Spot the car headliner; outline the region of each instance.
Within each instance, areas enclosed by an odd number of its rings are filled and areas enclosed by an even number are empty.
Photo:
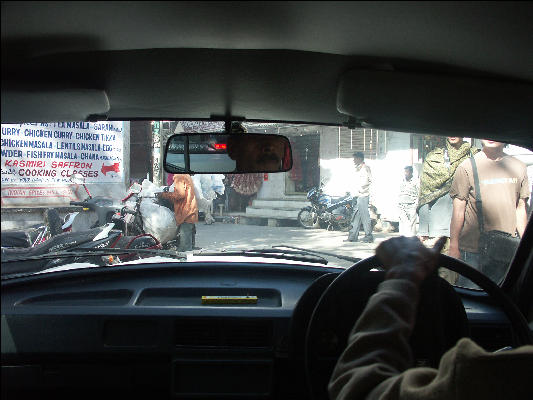
[[[358,68],[472,76],[498,80],[520,81],[529,86],[533,81],[533,4],[529,2],[273,2],[61,2],[2,2],[2,97],[6,90],[20,91],[65,88],[101,89],[107,94],[110,106],[107,116],[111,119],[207,118],[229,114],[251,120],[301,121],[330,124],[343,124],[348,118],[337,111],[336,97],[339,78],[348,69]],[[2,112],[2,120],[11,119]],[[47,112],[54,118],[54,110]]]

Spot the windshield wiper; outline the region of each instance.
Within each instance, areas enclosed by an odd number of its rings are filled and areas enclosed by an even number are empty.
[[[289,260],[294,261],[301,261],[315,263],[326,264],[329,262],[324,258],[306,251],[284,250],[279,250],[272,248],[274,249],[259,249],[245,250],[227,251],[206,253],[200,252],[192,254],[196,256],[236,256],[255,257],[272,258]]]
[[[356,263],[362,260],[361,258],[339,255],[332,253],[313,250],[302,248],[291,246],[279,245],[277,246],[271,246],[275,249],[282,248],[294,249],[302,251],[309,254],[321,254],[338,258]]]
[[[114,255],[135,253],[144,254],[152,254],[163,255],[182,259],[186,259],[187,257],[186,253],[167,250],[153,249],[129,249],[107,248],[88,248],[81,250],[72,250],[74,251],[64,250],[59,252],[45,253],[40,255],[19,257],[19,258],[2,259],[0,263],[5,263],[25,261],[36,260],[60,258],[77,257],[84,257],[98,255]]]

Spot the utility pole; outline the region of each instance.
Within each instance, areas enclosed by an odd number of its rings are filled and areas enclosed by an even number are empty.
[[[161,174],[162,170],[161,163],[161,146],[160,121],[152,121],[151,125],[152,137],[152,181],[155,185],[160,184],[162,179]]]
[[[168,139],[172,134],[171,125],[171,121],[161,121],[160,138],[160,178],[159,185],[166,185],[165,172],[163,167],[164,159],[164,153]]]

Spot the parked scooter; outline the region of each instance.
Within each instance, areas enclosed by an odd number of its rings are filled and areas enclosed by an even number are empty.
[[[354,211],[352,205],[355,196],[352,196],[347,192],[346,196],[340,197],[335,197],[324,194],[322,189],[323,183],[318,187],[314,187],[308,192],[307,197],[311,202],[311,206],[305,207],[300,210],[297,218],[300,225],[307,229],[325,227],[329,230],[338,230],[346,232],[352,228],[351,221]],[[380,220],[380,215],[375,205],[369,204],[368,208],[369,212],[372,231]]]
[[[31,271],[48,269],[71,263],[89,263],[99,265],[105,265],[128,260],[138,257],[136,253],[125,253],[116,258],[103,257],[99,255],[85,255],[79,256],[75,254],[92,249],[109,248],[118,249],[161,249],[161,245],[158,240],[151,235],[147,234],[132,236],[124,236],[120,230],[113,230],[115,224],[111,223],[104,226],[81,232],[68,232],[54,236],[42,243],[28,249],[2,248],[1,252],[2,262],[22,258],[35,257],[35,259],[22,263],[17,262],[9,264],[12,270],[6,273],[24,273],[26,269]],[[53,253],[62,251],[73,252],[73,256],[53,258]]]
[[[44,242],[54,236],[61,233],[69,231],[71,228],[73,218],[65,219],[65,221],[61,221],[59,214],[55,209],[50,208],[44,211],[44,223],[33,225],[25,229],[11,230],[3,231],[1,237],[1,248],[27,248],[34,247]]]
[[[297,219],[300,225],[307,229],[317,228],[324,226],[329,230],[339,230],[345,232],[351,230],[352,202],[354,197],[347,193],[345,196],[338,198],[323,193],[323,183],[318,187],[313,187],[307,194],[307,199],[311,202],[311,206],[303,207],[298,214]]]
[[[37,224],[25,229],[13,230],[2,232],[1,246],[8,248],[29,248],[37,246],[57,235],[75,230],[79,232],[94,228],[98,226],[103,226],[110,222],[114,213],[121,209],[122,205],[113,199],[99,196],[94,198],[85,184],[85,178],[80,174],[72,174],[69,181],[83,186],[88,197],[82,201],[71,201],[69,205],[79,206],[83,207],[81,212],[72,212],[67,214],[62,221],[58,212],[51,208],[44,211],[44,224]],[[95,211],[97,218],[96,222],[89,224],[81,221],[82,212]]]
[[[81,212],[92,211],[96,214],[97,220],[89,226],[84,226],[82,230],[93,228],[104,225],[111,222],[113,215],[122,208],[122,204],[118,201],[108,197],[96,196],[93,197],[85,183],[85,178],[80,174],[73,174],[70,178],[71,182],[83,186],[88,197],[82,201],[71,201],[69,205],[77,206],[81,206],[83,211]],[[73,221],[71,225],[74,225],[76,218],[81,218],[81,213],[78,213],[73,216]]]
[[[123,232],[124,235],[138,235],[144,233],[143,229],[142,220],[140,216],[139,206],[142,199],[138,194],[140,193],[142,189],[140,185],[135,182],[129,189],[126,197],[120,201],[123,205],[123,207],[111,217],[111,221],[115,223],[115,227]]]

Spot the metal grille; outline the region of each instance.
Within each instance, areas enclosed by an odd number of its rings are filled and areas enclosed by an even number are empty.
[[[352,158],[354,152],[363,152],[366,158],[371,159],[375,159],[385,151],[386,132],[373,129],[362,129],[364,128],[353,129],[341,128],[339,134],[339,158]]]

